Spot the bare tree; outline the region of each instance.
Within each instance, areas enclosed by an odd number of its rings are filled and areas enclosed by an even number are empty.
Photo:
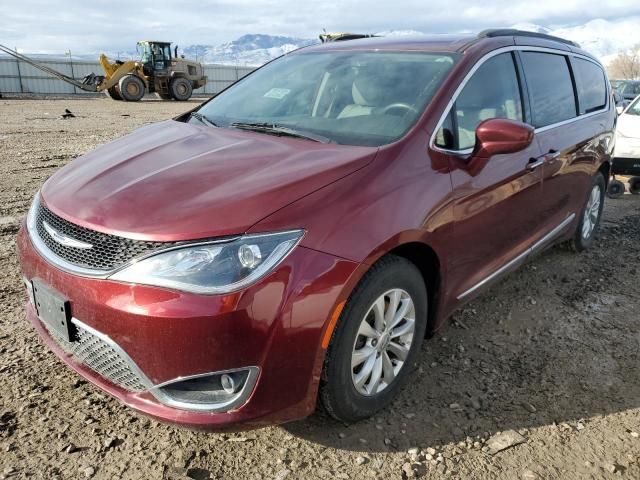
[[[609,64],[608,69],[610,78],[615,79],[628,79],[633,80],[640,79],[640,43],[628,50],[619,52],[615,58]]]

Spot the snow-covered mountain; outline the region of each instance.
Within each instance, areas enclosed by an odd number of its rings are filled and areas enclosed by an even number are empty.
[[[640,30],[640,19],[631,17],[627,19],[619,20],[614,22],[602,19],[595,19],[581,25],[566,27],[548,28],[533,24],[526,23],[514,25],[514,28],[539,32],[561,37],[577,42],[584,49],[598,57],[605,63],[620,51],[628,49],[640,43],[640,38],[637,34]]]
[[[187,58],[197,58],[200,62],[209,63],[244,65],[250,65],[255,66],[263,64],[272,59],[301,47],[317,43],[318,39],[306,39],[283,36],[276,36],[261,34],[247,34],[233,41],[227,42],[217,46],[203,45],[192,45],[182,49]]]
[[[630,17],[626,19],[611,21],[603,19],[596,19],[577,26],[547,27],[530,23],[519,23],[510,27],[514,28],[548,34],[572,40],[578,43],[586,50],[600,58],[604,63],[608,63],[619,51],[629,49],[640,42],[637,31],[640,31],[640,17]],[[184,54],[190,58],[196,58],[205,63],[210,63],[257,66],[281,55],[301,47],[317,43],[318,39],[310,39],[260,34],[248,34],[237,39],[217,46],[205,45],[192,45],[184,48]],[[427,35],[432,32],[413,30],[390,30],[376,33],[382,36],[412,36]]]

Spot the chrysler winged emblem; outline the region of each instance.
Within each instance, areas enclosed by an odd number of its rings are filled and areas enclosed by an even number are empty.
[[[73,238],[64,234],[60,232],[55,229],[45,221],[42,222],[44,228],[54,241],[64,246],[69,247],[81,249],[91,249],[93,245]]]

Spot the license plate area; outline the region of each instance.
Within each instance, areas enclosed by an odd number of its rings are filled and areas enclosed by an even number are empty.
[[[70,313],[69,302],[54,290],[35,278],[32,282],[34,301],[37,313],[40,320],[56,334],[68,342],[74,341],[74,331]]]

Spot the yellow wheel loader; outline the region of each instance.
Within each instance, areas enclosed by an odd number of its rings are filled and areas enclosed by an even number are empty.
[[[202,65],[177,56],[177,45],[172,53],[171,42],[141,41],[136,45],[141,59],[134,61],[110,61],[106,55],[101,54],[99,59],[104,75],[90,74],[80,81],[59,72],[1,45],[0,51],[12,56],[77,87],[83,90],[93,92],[104,92],[114,100],[138,101],[147,93],[157,92],[161,98],[185,101],[191,97],[193,90],[204,86],[207,81]]]

